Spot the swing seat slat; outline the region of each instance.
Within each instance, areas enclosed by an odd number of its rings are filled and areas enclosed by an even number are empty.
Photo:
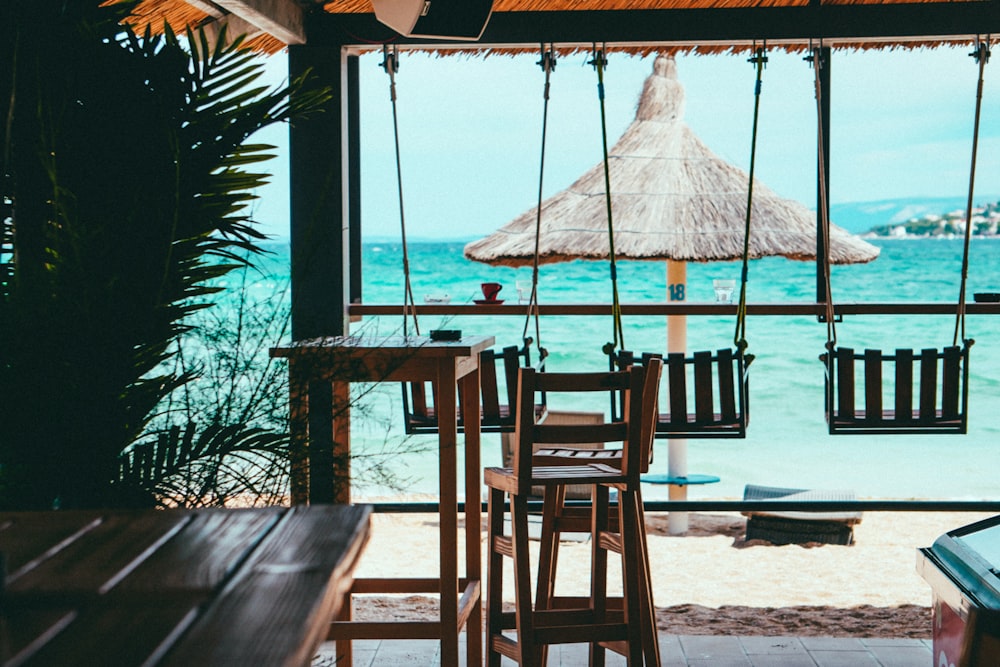
[[[661,424],[666,423],[674,427],[681,428],[687,421],[687,396],[685,362],[684,355],[680,353],[670,353],[667,358],[667,370],[669,393],[669,413],[661,413],[658,421],[657,432],[661,430]]]
[[[500,406],[497,375],[497,363],[488,363],[493,351],[486,355],[481,353],[479,366],[481,391],[481,423],[500,424],[505,417],[509,416],[509,406]]]
[[[729,348],[718,350],[718,384],[720,399],[720,406],[721,420],[728,423],[736,422],[739,418],[739,414],[737,410],[737,398],[735,390],[736,385],[734,374],[733,353]]]
[[[827,418],[830,434],[931,433],[967,433],[968,346],[951,346],[940,350],[933,348],[922,349],[917,356],[912,349],[896,349],[892,355],[886,355],[880,350],[867,349],[859,355],[851,348],[838,348],[832,356],[823,355],[824,362],[835,361],[827,373]],[[864,378],[864,406],[855,403],[856,361],[861,361]],[[882,382],[886,364],[892,364],[895,386],[887,389]],[[884,394],[890,390],[895,391],[891,409],[883,408]],[[914,373],[914,361],[919,364],[919,372]],[[914,375],[919,379],[919,387],[914,387]],[[916,392],[917,401],[916,412],[912,403]]]
[[[937,368],[936,359],[937,355],[936,350],[925,349],[920,352],[920,388],[919,411],[920,416],[936,414],[937,410],[936,404]]]
[[[913,417],[912,395],[913,391],[913,351],[909,349],[896,349],[895,381],[896,385],[895,404],[896,418],[903,421],[911,421]]]
[[[703,352],[693,353],[695,400],[695,406],[696,422],[701,423],[712,423],[715,419],[713,395],[712,352]]]
[[[943,358],[943,367],[944,371],[943,382],[943,391],[944,399],[942,407],[945,418],[956,418],[961,414],[959,409],[961,389],[962,350],[957,347],[950,347],[944,349]]]

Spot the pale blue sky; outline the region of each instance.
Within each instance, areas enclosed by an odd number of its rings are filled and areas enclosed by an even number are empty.
[[[536,204],[544,79],[535,54],[512,57],[437,56],[403,52],[397,82],[407,234],[411,237],[462,238],[485,235]],[[957,48],[858,52],[834,51],[832,67],[831,203],[932,196],[964,196],[968,183],[977,68],[966,47]],[[815,107],[812,69],[799,55],[773,51],[764,75],[756,175],[776,192],[815,208]],[[748,165],[755,70],[744,55],[678,56],[678,75],[686,91],[686,121],[715,154],[745,169]],[[561,57],[552,78],[545,180],[545,196],[556,193],[602,159],[596,75],[585,54]],[[361,57],[362,178],[363,236],[400,236],[388,78],[380,67],[381,53]],[[644,78],[651,72],[652,59],[612,54],[605,75],[609,147],[632,121]],[[1000,193],[1000,89],[994,63],[987,65],[976,192]],[[273,162],[274,184],[264,191],[256,216],[267,233],[280,238],[288,235],[286,127],[262,137],[281,146],[281,158]],[[268,65],[277,81],[285,75],[285,57],[275,56]]]

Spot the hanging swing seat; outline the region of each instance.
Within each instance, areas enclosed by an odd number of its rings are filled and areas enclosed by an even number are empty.
[[[481,393],[481,432],[513,432],[517,414],[510,407],[516,405],[517,379],[519,366],[532,367],[529,338],[522,347],[508,346],[499,351],[491,349],[480,352],[479,362]],[[438,420],[428,382],[404,382],[402,386],[404,425],[406,434],[438,433]],[[504,377],[506,404],[501,402],[499,377]],[[546,412],[544,402],[535,406],[536,420]],[[538,371],[544,371],[544,360],[540,359],[533,367]],[[458,431],[465,431],[459,405]]]
[[[689,356],[682,353],[668,353],[665,358],[663,376],[666,380],[666,390],[661,392],[660,406],[669,408],[666,412],[659,412],[655,434],[657,439],[684,438],[745,438],[749,414],[748,366],[750,357],[737,350],[725,348],[715,351],[698,351]],[[628,351],[617,352],[617,364],[622,367],[638,362],[634,354]],[[654,355],[644,354],[638,360],[639,364]]]
[[[911,349],[896,349],[894,354],[888,355],[877,349],[867,349],[858,354],[851,348],[841,347],[820,356],[827,367],[826,383],[827,417],[830,434],[929,433],[967,433],[967,400],[969,344],[961,346],[923,349],[916,353]],[[885,377],[894,379],[894,396],[889,407],[884,399],[888,388],[882,383]],[[858,393],[864,396],[864,406],[857,405]]]
[[[966,293],[972,232],[973,209],[984,69],[990,54],[988,40],[981,42],[977,36],[975,51],[971,54],[979,65],[973,131],[971,163],[965,212],[965,228],[954,336],[950,347],[922,349],[917,355],[913,349],[896,349],[894,354],[886,355],[880,350],[867,349],[858,355],[852,348],[836,347],[835,312],[830,292],[830,259],[828,254],[824,262],[826,299],[827,349],[820,357],[825,367],[825,410],[830,434],[967,434],[969,350],[974,341],[965,336]],[[829,213],[826,202],[822,122],[820,122],[818,149],[820,172],[820,218],[825,247],[829,250]],[[822,118],[821,89],[819,67],[815,67],[817,115]],[[895,385],[886,391],[882,378],[890,379]],[[858,393],[864,393],[864,407],[856,405]],[[817,49],[812,59],[815,65],[823,60]],[[858,361],[862,361],[859,380],[857,371]],[[894,397],[884,402],[884,395],[891,393]],[[915,371],[915,362],[918,358],[919,370]]]

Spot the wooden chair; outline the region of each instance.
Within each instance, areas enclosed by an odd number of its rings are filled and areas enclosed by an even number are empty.
[[[968,371],[969,346],[949,346],[941,350],[931,348],[921,350],[917,356],[912,349],[896,349],[894,355],[884,355],[881,350],[867,349],[858,354],[851,348],[841,347],[820,356],[826,365],[826,414],[830,434],[931,433],[967,433]],[[883,375],[893,378],[894,398],[884,401]],[[863,382],[857,379],[856,361],[862,361]],[[864,407],[856,406],[856,397],[863,386]],[[913,372],[916,361],[920,372]],[[893,407],[883,407],[886,402]]]
[[[655,437],[659,439],[744,438],[749,418],[749,403],[748,368],[753,356],[743,354],[738,350],[725,348],[715,351],[697,351],[688,356],[682,353],[668,353],[664,362],[667,389],[663,397],[662,406],[667,410],[658,414]],[[611,362],[620,369],[635,363],[646,363],[649,358],[656,355],[644,354],[637,358],[631,351],[618,351]]]
[[[481,394],[481,432],[513,432],[515,416],[510,407],[516,403],[517,372],[520,366],[531,366],[530,346],[527,342],[523,347],[508,346],[499,351],[491,349],[481,352],[479,361]],[[426,382],[403,382],[402,386],[404,425],[406,434],[437,433],[438,421]],[[502,372],[505,382],[505,403],[501,403],[499,377]],[[542,400],[532,410],[537,417],[544,413],[544,396]],[[544,360],[540,359],[535,366],[536,370],[544,370]],[[460,433],[464,428],[460,410],[458,426]]]
[[[652,440],[652,426],[656,413],[656,393],[662,361],[656,360],[647,367],[637,366],[621,371],[593,373],[538,373],[528,367],[520,369],[515,454],[512,468],[486,468],[484,479],[489,489],[488,516],[487,648],[489,666],[498,667],[503,655],[522,665],[543,665],[546,645],[566,643],[591,643],[592,660],[601,661],[606,647],[626,655],[630,664],[659,665],[658,648],[639,480]],[[530,565],[528,551],[528,499],[533,487],[544,487],[543,532],[551,519],[568,484],[590,483],[594,487],[588,532],[592,533],[591,594],[586,598],[554,598],[547,582],[555,579],[549,575],[537,603],[532,605]],[[536,424],[530,409],[538,392],[623,392],[626,409],[622,420],[597,425],[556,425]],[[617,466],[595,461],[557,465],[539,465],[545,459],[532,451],[536,443],[554,445],[583,441],[622,442],[622,451]],[[621,554],[624,595],[619,601],[606,596],[608,551]],[[502,608],[503,558],[512,558],[514,567],[515,612],[504,613]],[[504,535],[505,498],[510,497],[511,534]],[[616,521],[611,518],[610,489],[617,490]]]
[[[579,496],[572,492],[581,485],[549,486],[539,539],[538,579],[536,589],[536,608],[544,609],[566,604],[568,600],[555,598],[555,590],[558,556],[562,533],[585,533],[591,530],[592,506],[567,505],[566,500]],[[554,466],[596,463],[621,468],[624,449],[585,448],[562,445],[548,445],[537,449],[533,458],[534,465]],[[654,436],[658,412],[656,399],[662,368],[662,359],[659,355],[645,354],[641,357],[646,368],[654,358],[656,366],[645,374],[643,397],[654,396],[653,409],[644,414],[641,437],[648,454],[640,460],[640,474],[647,473],[653,460],[652,440]],[[620,410],[613,420],[620,420],[624,410],[624,392],[614,392],[613,400]],[[647,570],[645,584],[650,591],[652,584]],[[644,551],[646,537],[644,529],[641,534]],[[612,528],[617,517],[611,516]],[[589,493],[584,497],[591,498]]]

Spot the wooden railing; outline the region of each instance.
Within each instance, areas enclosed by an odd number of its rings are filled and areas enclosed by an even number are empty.
[[[838,303],[834,311],[840,315],[955,315],[957,307],[954,302],[903,302],[867,303]],[[710,302],[685,302],[675,303],[621,304],[622,315],[636,315],[657,316],[680,315],[716,316],[736,315],[736,304],[721,304]],[[525,316],[527,305],[506,303],[501,305],[449,304],[417,304],[416,311],[422,315],[458,315]],[[825,316],[826,303],[801,302],[797,303],[747,303],[747,315],[752,316]],[[558,316],[607,316],[611,314],[611,304],[543,304],[539,306],[539,315]],[[362,316],[395,315],[402,313],[403,305],[381,304],[351,304],[348,310],[349,314]],[[965,305],[968,315],[1000,314],[1000,303],[981,303],[971,301]]]
[[[857,499],[853,500],[686,500],[644,500],[643,507],[646,512],[665,512],[676,511],[711,512],[776,511],[831,512],[862,511],[869,512],[899,512],[903,511],[926,512],[1000,512],[1000,500],[991,499],[977,500],[959,500],[937,499],[918,500],[880,499]],[[383,502],[371,504],[374,513],[436,513],[439,505],[435,502],[407,502]],[[588,500],[566,500],[566,507],[587,506]],[[528,501],[529,510],[541,512],[542,500]],[[465,502],[459,502],[459,511],[464,512]],[[481,503],[481,511],[486,512],[486,503]]]

